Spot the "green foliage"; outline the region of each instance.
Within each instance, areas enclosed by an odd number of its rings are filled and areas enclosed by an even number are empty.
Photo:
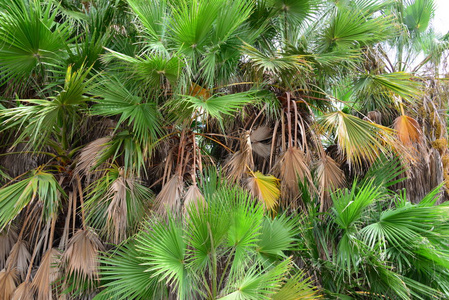
[[[39,169],[33,171],[28,178],[23,179],[0,189],[0,227],[2,230],[14,219],[18,216],[21,211],[31,203],[36,202],[42,204],[42,209],[41,216],[43,221],[45,221],[56,216],[61,204],[61,196],[66,197],[65,193],[53,175]]]

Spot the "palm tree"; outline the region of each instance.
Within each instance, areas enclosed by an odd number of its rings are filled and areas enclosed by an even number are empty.
[[[421,229],[400,227],[408,232],[408,244],[430,243],[436,252],[423,254],[423,249],[411,248],[398,255],[395,235],[378,232],[390,209],[401,214],[406,206],[433,224],[443,227],[442,206],[423,209],[433,201],[421,200],[447,177],[449,164],[444,96],[448,89],[439,78],[439,62],[448,45],[444,39],[436,41],[429,25],[432,16],[433,0],[400,1],[236,0],[121,0],[61,1],[16,0],[0,4],[0,181],[0,293],[4,299],[68,295],[73,298],[93,297],[102,285],[101,298],[120,291],[127,282],[142,282],[142,287],[132,287],[116,297],[223,297],[285,297],[308,291],[300,265],[327,294],[361,295],[369,291],[378,269],[384,276],[375,294],[403,297],[447,292],[444,283],[436,286],[432,279],[444,277],[445,247]],[[268,265],[258,251],[266,225],[293,238],[296,232],[295,221],[305,235],[321,234],[323,243],[314,251],[313,244],[304,245],[305,253],[284,244]],[[407,194],[384,192],[383,182],[350,184],[364,176],[379,159],[398,165],[395,175],[408,178],[388,187],[393,191],[406,187]],[[207,219],[199,211],[227,220],[204,238],[222,234],[218,243],[210,246],[216,256],[207,256],[199,266],[193,234],[206,228]],[[156,268],[154,261],[174,236],[187,263],[183,272]],[[241,252],[232,240],[231,215],[238,219],[244,215],[254,222],[248,243]],[[219,190],[230,199],[226,204],[215,199],[209,180],[230,182]],[[350,223],[341,220],[347,205],[361,201]],[[358,246],[356,256],[366,260],[348,263],[348,250],[353,244]],[[317,276],[334,276],[335,286],[327,286]],[[412,66],[412,58],[424,50],[425,60]],[[99,253],[104,251],[103,274],[99,276]],[[248,296],[236,294],[237,286],[248,290]],[[160,250],[147,244],[161,238]],[[129,275],[128,279],[113,271],[114,266]],[[417,268],[415,273],[405,271],[406,264]],[[385,48],[394,48],[395,61]],[[144,270],[154,275],[146,282]],[[389,279],[396,283],[390,288],[384,284]],[[235,199],[242,205],[242,211],[232,203]],[[311,233],[304,222],[313,222]],[[315,251],[314,260],[306,256]],[[239,230],[249,230],[244,223]],[[438,201],[446,199],[446,191]],[[431,221],[430,214],[439,216]]]
[[[296,233],[294,220],[284,215],[272,219],[265,215],[262,205],[254,204],[249,194],[242,189],[220,183],[220,186],[207,186],[204,191],[208,196],[197,203],[189,206],[183,220],[170,211],[165,222],[156,216],[148,222],[136,236],[127,241],[117,253],[104,258],[105,265],[103,269],[106,289],[96,296],[95,299],[129,299],[166,298],[172,292],[179,299],[274,299],[283,295],[290,299],[314,299],[318,296],[302,273],[294,271],[292,259],[285,254],[295,248]]]

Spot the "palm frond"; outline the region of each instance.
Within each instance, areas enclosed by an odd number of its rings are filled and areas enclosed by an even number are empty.
[[[143,261],[142,265],[147,267],[147,271],[152,273],[154,277],[158,277],[163,280],[168,284],[172,286],[177,293],[179,298],[184,299],[192,292],[192,287],[189,283],[189,273],[186,267],[187,263],[186,258],[187,246],[183,238],[183,233],[181,224],[169,216],[168,225],[156,221],[151,219],[147,225],[151,230],[138,235],[136,248],[141,254],[140,256]]]
[[[264,205],[267,210],[274,210],[278,204],[278,200],[281,194],[279,186],[279,179],[278,179],[272,175],[265,175],[257,171],[257,172],[252,173],[252,176],[248,178],[247,185],[249,189],[253,196],[257,197]]]
[[[34,294],[35,294],[32,286],[30,282],[26,281],[24,282],[22,282],[16,289],[13,294],[11,298],[11,300],[21,300],[34,299]]]
[[[100,178],[90,186],[88,195],[85,204],[86,218],[86,222],[99,230],[100,234],[103,235],[116,244],[120,243],[127,238],[127,236],[132,235],[145,216],[146,208],[151,197],[151,192],[139,182],[137,178],[131,174],[126,174],[123,169],[113,168],[108,170],[104,177]]]
[[[356,10],[349,8],[339,8],[332,19],[328,28],[326,28],[323,34],[323,49],[348,48],[358,47],[360,45],[366,45],[383,40],[394,33],[392,30],[392,18],[383,16],[373,17],[368,16],[366,11]]]
[[[47,220],[55,214],[59,208],[61,195],[65,197],[65,193],[53,175],[49,173],[39,170],[34,170],[30,177],[0,189],[0,227],[2,229],[20,213],[30,202],[39,201],[43,204],[42,216],[43,220]]]
[[[258,272],[258,265],[253,266],[240,278],[232,278],[226,290],[228,294],[218,299],[223,300],[237,300],[264,299],[268,299],[280,289],[282,282],[282,280],[290,268],[290,260],[287,259],[265,272]]]
[[[294,249],[297,241],[296,237],[298,230],[295,224],[295,218],[290,218],[284,214],[272,219],[270,218],[264,218],[260,231],[260,235],[257,244],[257,253],[262,257],[262,262],[266,263],[266,261],[270,264],[281,258],[285,258],[286,252]]]
[[[160,282],[160,277],[147,272],[148,267],[142,264],[146,261],[140,258],[141,253],[136,250],[134,242],[128,242],[117,250],[114,254],[110,256],[104,255],[101,259],[102,264],[100,268],[105,289],[95,296],[94,300],[118,300],[137,299],[141,300],[148,299],[164,299],[166,289]]]
[[[401,103],[402,99],[411,102],[421,94],[420,88],[421,84],[417,81],[414,78],[411,74],[403,72],[393,72],[395,73],[375,74],[367,74],[359,77],[354,84],[354,90],[360,99],[367,96],[379,94],[384,96],[388,99],[390,99],[390,103],[397,104]]]
[[[336,139],[340,152],[346,156],[348,163],[357,165],[361,165],[363,161],[374,162],[377,157],[382,153],[387,153],[390,151],[387,147],[386,143],[393,143],[392,135],[393,130],[383,126],[367,121],[358,118],[340,111],[338,111],[322,116],[318,122],[323,132],[329,132],[335,134]]]
[[[42,257],[39,267],[36,273],[32,282],[32,288],[36,291],[39,300],[51,299],[52,295],[52,285],[56,285],[57,280],[60,278],[61,272],[59,267],[60,263],[60,253],[57,249],[53,248],[45,252],[45,253]]]
[[[168,210],[175,213],[180,211],[181,207],[181,198],[184,185],[184,181],[182,179],[180,175],[175,174],[163,187],[155,199],[155,204],[157,211],[163,214]]]
[[[0,297],[3,299],[10,299],[14,292],[17,286],[17,282],[18,280],[17,276],[16,271],[15,269],[7,270],[4,269],[0,271]]]
[[[52,71],[51,66],[60,63],[67,43],[71,41],[70,36],[70,27],[68,22],[56,22],[59,11],[52,3],[47,3],[43,4],[38,0],[26,1],[10,1],[1,8],[0,13],[0,76],[1,80],[0,84],[4,84],[8,82],[13,82],[15,86],[34,83],[33,77],[41,77],[46,76],[45,70]]]
[[[329,197],[329,193],[333,191],[338,188],[342,187],[345,182],[345,177],[344,173],[338,164],[332,158],[325,154],[324,154],[317,163],[316,170],[316,174],[318,182],[318,190],[320,194],[321,200],[320,211],[326,211],[331,205],[325,201]]]
[[[281,189],[287,192],[290,197],[295,197],[299,195],[299,189],[298,185],[300,181],[306,180],[312,183],[312,179],[306,156],[304,152],[298,148],[294,147],[289,147],[282,155],[279,160],[276,164],[275,169],[276,173],[281,181]]]
[[[291,277],[287,279],[285,283],[279,291],[270,298],[273,300],[312,300],[321,298],[317,291],[316,287],[312,286],[311,280],[310,278],[306,278],[306,274],[302,271],[298,271],[298,273]]]
[[[31,255],[29,251],[28,252],[28,247],[27,243],[23,240],[18,240],[12,248],[10,253],[6,262],[7,269],[16,269],[17,273],[23,281],[27,273],[29,264],[31,259]]]
[[[61,259],[66,271],[66,282],[79,293],[90,291],[99,284],[99,263],[98,258],[99,252],[104,249],[103,245],[96,234],[91,229],[81,229],[76,232],[69,242],[66,249],[62,255]]]
[[[422,141],[423,137],[422,132],[418,123],[415,119],[405,115],[403,115],[396,118],[393,125],[397,133],[399,139],[403,144],[410,147],[413,143],[417,143]]]
[[[136,137],[142,144],[150,144],[155,141],[158,137],[162,135],[161,120],[161,116],[154,102],[147,102],[142,98],[135,94],[135,92],[126,88],[118,79],[105,79],[100,88],[97,89],[97,95],[103,98],[97,100],[97,104],[93,105],[91,111],[92,115],[97,115],[109,117],[118,115],[120,117],[115,128],[119,128],[122,124],[129,126]]]
[[[6,268],[5,267],[6,261],[9,254],[12,248],[16,243],[18,236],[14,228],[9,228],[1,231],[0,236],[0,269]]]
[[[413,1],[406,1],[406,7],[404,13],[403,19],[405,24],[410,32],[414,32],[421,33],[427,30],[431,20],[436,10],[436,5],[434,0],[417,0]]]

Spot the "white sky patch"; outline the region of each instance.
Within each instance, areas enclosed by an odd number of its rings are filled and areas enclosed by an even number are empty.
[[[433,22],[433,26],[436,32],[437,32],[444,35],[445,34],[449,32],[449,0],[435,0],[436,8],[435,17]]]

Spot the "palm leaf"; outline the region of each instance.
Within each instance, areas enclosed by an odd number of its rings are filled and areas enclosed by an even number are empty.
[[[264,205],[267,210],[274,210],[278,203],[279,198],[281,193],[279,187],[279,179],[278,179],[272,175],[267,176],[257,171],[248,179],[247,185],[249,189],[253,196],[257,197]]]
[[[401,142],[406,146],[410,146],[414,143],[417,143],[421,141],[423,137],[419,124],[416,120],[406,115],[403,115],[396,118],[394,122],[394,128],[397,132],[398,137]]]
[[[34,83],[30,80],[34,76],[45,76],[44,71],[53,69],[49,66],[59,63],[63,57],[63,51],[70,40],[70,27],[68,22],[56,22],[59,11],[52,3],[47,3],[43,4],[38,0],[27,1],[19,0],[6,3],[0,8],[0,76],[1,80],[0,84],[4,84],[8,82],[17,84]]]
[[[180,299],[186,299],[192,291],[192,287],[190,283],[186,260],[187,246],[183,238],[183,231],[180,223],[169,216],[168,226],[156,220],[150,220],[146,226],[152,230],[145,232],[138,236],[136,248],[141,254],[140,256],[143,261],[142,265],[147,267],[147,271],[152,273],[152,277],[158,277],[173,287]]]
[[[31,176],[18,182],[2,188],[0,190],[0,228],[3,228],[11,221],[31,202],[35,201],[39,201],[43,204],[42,216],[45,221],[54,216],[59,208],[61,202],[60,200],[61,194],[64,198],[66,196],[63,190],[53,175],[40,170],[35,170]]]
[[[386,127],[367,121],[358,118],[340,111],[326,114],[320,118],[318,122],[323,132],[331,132],[335,135],[340,152],[346,156],[348,163],[357,165],[361,165],[365,161],[373,162],[382,153],[390,152],[385,143],[390,144],[394,143],[392,137],[393,131]]]
[[[105,289],[95,296],[94,300],[116,300],[137,299],[141,300],[150,299],[163,299],[163,291],[167,289],[159,282],[160,277],[152,276],[153,274],[147,272],[148,267],[142,264],[146,261],[139,258],[140,254],[135,247],[135,243],[131,241],[121,247],[111,255],[101,257],[102,264],[100,268]]]
[[[318,295],[316,288],[312,286],[310,278],[306,278],[304,272],[298,270],[298,273],[288,279],[279,291],[270,298],[273,300],[309,300],[318,299],[322,297]]]
[[[123,124],[128,125],[137,139],[143,144],[150,144],[158,138],[162,134],[161,121],[161,116],[156,107],[156,104],[152,102],[147,102],[142,98],[135,94],[135,91],[127,89],[117,78],[112,79],[104,79],[101,87],[97,89],[97,93],[102,99],[97,100],[97,104],[93,105],[91,111],[92,115],[97,115],[109,117],[119,115],[120,119],[118,120],[116,128],[118,128]]]
[[[265,217],[263,221],[260,230],[260,235],[257,244],[257,253],[261,256],[263,263],[266,259],[270,264],[281,258],[285,258],[286,252],[294,249],[297,241],[296,236],[298,232],[297,226],[295,224],[296,219],[288,217],[284,214],[273,219]]]
[[[227,295],[218,299],[223,300],[241,300],[264,299],[268,299],[280,289],[282,282],[282,280],[290,267],[290,260],[286,259],[281,263],[275,266],[269,270],[264,272],[260,272],[257,265],[253,266],[240,278],[232,278],[226,290]]]

